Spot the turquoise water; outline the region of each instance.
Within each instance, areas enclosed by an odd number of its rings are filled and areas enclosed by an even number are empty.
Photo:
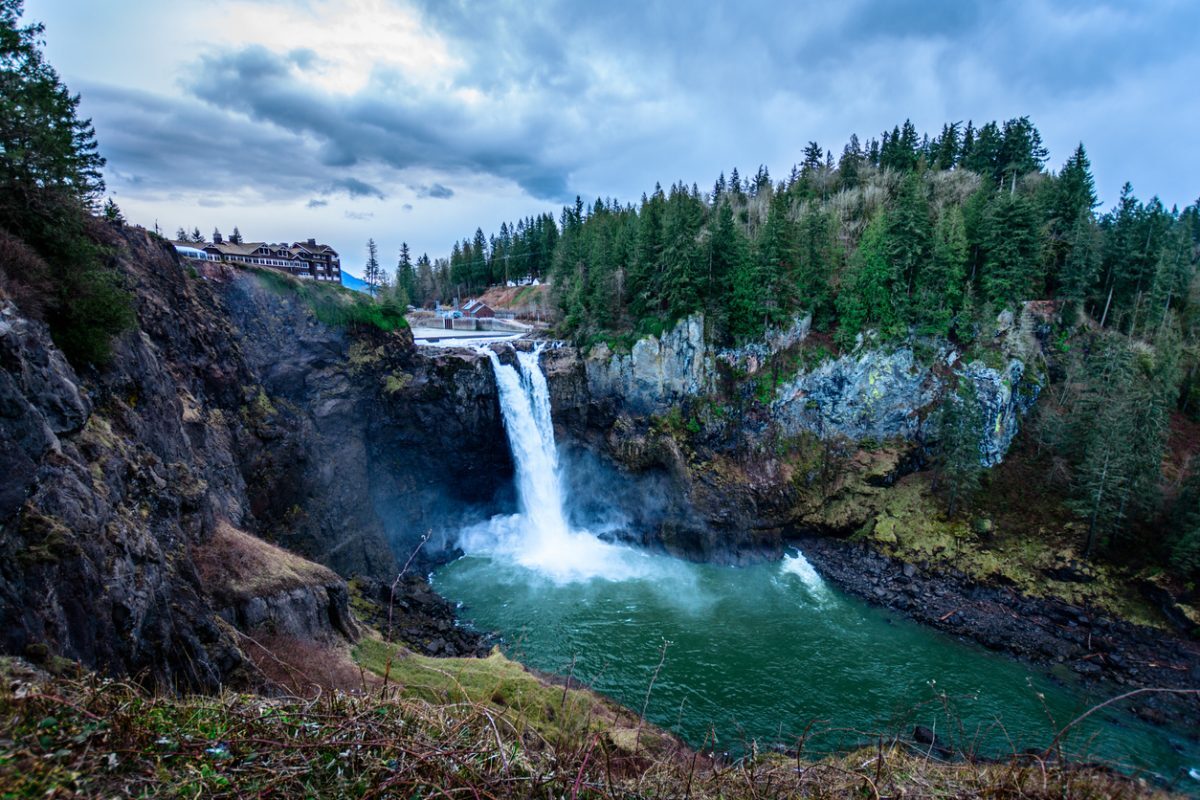
[[[779,562],[737,568],[688,563],[617,547],[599,557],[609,563],[563,573],[515,556],[515,548],[481,548],[438,571],[433,578],[439,593],[462,604],[461,616],[483,631],[500,631],[506,653],[537,669],[566,674],[639,711],[661,658],[647,709],[648,718],[697,746],[738,753],[751,742],[792,746],[810,728],[806,749],[821,750],[867,740],[874,734],[910,734],[915,724],[927,725],[949,744],[992,756],[1048,745],[1057,730],[1109,694],[1090,696],[1081,686],[867,605],[824,583],[797,553]],[[1065,749],[1079,757],[1106,761],[1133,771],[1155,773],[1191,792],[1200,787],[1185,771],[1200,766],[1200,748],[1177,732],[1147,725],[1126,712],[1097,713],[1065,739]]]

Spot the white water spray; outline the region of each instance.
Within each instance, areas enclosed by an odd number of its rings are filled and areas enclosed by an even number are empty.
[[[522,513],[517,515],[497,517],[462,531],[459,543],[465,552],[507,557],[560,583],[600,577],[613,580],[642,576],[650,569],[650,558],[633,550],[601,541],[588,531],[572,530],[568,523],[552,420],[548,384],[539,364],[541,348],[537,347],[531,352],[517,352],[517,368],[503,363],[491,348],[479,348],[490,359],[497,382],[503,419],[516,470],[516,484]]]
[[[823,580],[803,554],[797,551],[793,554],[784,555],[781,566],[781,573],[795,576],[799,579],[812,598],[819,602],[828,599],[828,590]]]

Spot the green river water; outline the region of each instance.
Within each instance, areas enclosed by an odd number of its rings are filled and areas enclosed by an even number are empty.
[[[442,595],[461,604],[460,615],[483,631],[499,631],[508,655],[541,670],[566,674],[638,712],[649,694],[646,717],[697,747],[738,754],[751,745],[794,747],[807,730],[805,749],[810,752],[872,741],[875,735],[910,735],[916,723],[935,730],[940,740],[958,750],[996,756],[1048,746],[1060,728],[1112,693],[1091,696],[1067,674],[1063,680],[851,598],[825,583],[798,552],[778,562],[738,568],[685,562],[610,543],[593,534],[622,527],[621,520],[571,520],[570,485],[604,496],[631,490],[622,480],[563,474],[554,434],[548,388],[536,347],[505,363],[489,349],[513,460],[520,513],[495,517],[460,531],[456,541],[467,555],[435,572],[432,581]],[[1148,725],[1114,707],[1091,716],[1064,739],[1064,748],[1074,757],[1106,761],[1134,773],[1152,773],[1181,789],[1199,791],[1200,745],[1177,732]]]
[[[993,756],[1047,745],[1059,728],[1111,693],[1090,695],[1068,675],[1065,680],[868,605],[824,583],[798,553],[779,562],[740,567],[694,564],[605,544],[587,557],[608,563],[610,568],[563,573],[541,569],[502,546],[481,548],[436,572],[433,583],[444,596],[462,604],[461,616],[483,631],[500,631],[506,653],[537,669],[566,674],[639,711],[667,640],[669,644],[649,701],[647,718],[681,735],[690,745],[735,753],[744,752],[748,743],[793,745],[812,723],[806,749],[816,751],[868,740],[871,733],[910,734],[915,724],[927,725],[948,743]],[[1104,711],[1086,721],[1066,739],[1066,749],[1076,756],[1116,764],[1129,771],[1158,774],[1187,792],[1200,788],[1186,770],[1200,765],[1200,749],[1179,732],[1151,726],[1122,711]]]

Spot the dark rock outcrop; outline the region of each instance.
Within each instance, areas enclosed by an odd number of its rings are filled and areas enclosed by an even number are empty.
[[[295,294],[270,289],[252,273],[210,264],[187,269],[169,246],[144,231],[112,227],[110,234],[116,267],[133,293],[137,326],[113,342],[113,359],[101,369],[73,370],[43,327],[9,304],[0,307],[0,543],[0,650],[33,657],[64,656],[106,673],[132,676],[157,686],[196,690],[257,682],[261,677],[240,646],[240,631],[266,630],[288,636],[354,638],[346,584],[336,573],[394,576],[398,568],[391,543],[426,525],[405,503],[422,495],[404,482],[423,467],[431,485],[451,485],[464,494],[487,482],[461,478],[463,467],[491,476],[491,490],[503,483],[508,460],[489,370],[416,355],[407,333],[381,334],[323,325]],[[295,556],[260,558],[255,581],[230,582],[228,529],[243,543],[266,539],[331,568],[332,572]],[[407,528],[397,517],[416,517]]]

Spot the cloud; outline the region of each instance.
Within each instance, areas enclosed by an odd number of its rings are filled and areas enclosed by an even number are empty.
[[[402,205],[402,211],[409,212],[413,211],[414,205],[407,203]]]
[[[351,199],[355,199],[367,197],[373,197],[381,200],[386,199],[385,193],[375,186],[355,178],[343,178],[332,181],[331,191],[345,191]]]
[[[431,185],[420,185],[412,187],[418,197],[423,198],[444,199],[448,199],[454,196],[453,190],[439,183],[434,183]]]
[[[309,200],[305,207],[312,209],[317,209],[325,207],[329,205],[329,201],[315,198]]]
[[[350,210],[344,212],[345,219],[359,221],[370,220],[376,215],[372,212],[348,211]]]
[[[512,125],[491,125],[501,111],[501,96],[485,97],[466,86],[458,92],[436,93],[411,81],[406,73],[381,67],[375,70],[367,86],[351,93],[327,91],[314,84],[307,70],[288,53],[274,52],[258,44],[203,56],[196,65],[187,90],[213,108],[238,114],[317,144],[317,157],[326,168],[370,164],[401,170],[417,167],[447,172],[482,173],[514,181],[537,197],[561,199],[566,196],[567,168],[541,146],[542,135],[535,128],[542,124],[545,111],[520,114]]]
[[[810,139],[836,152],[852,132],[867,140],[907,118],[934,133],[944,121],[1002,119],[1029,113],[1042,130],[1057,166],[1081,138],[1091,154],[1102,196],[1111,201],[1125,178],[1176,203],[1193,200],[1200,156],[1180,144],[1179,134],[1200,122],[1200,88],[1183,77],[1200,69],[1191,41],[1200,22],[1200,7],[1189,3],[1019,0],[1003,4],[949,0],[853,0],[784,6],[765,0],[707,3],[702,10],[631,0],[597,3],[437,0],[221,0],[222,37],[198,34],[174,66],[183,95],[152,94],[71,80],[96,124],[113,189],[146,197],[188,196],[222,202],[295,202],[338,195],[404,205],[405,196],[448,200],[446,204],[420,204],[418,215],[446,214],[520,187],[532,206],[600,195],[634,200],[657,181],[707,182],[735,165],[748,175],[761,163],[785,173]],[[96,50],[97,74],[108,63]],[[498,222],[471,218],[465,227]]]

